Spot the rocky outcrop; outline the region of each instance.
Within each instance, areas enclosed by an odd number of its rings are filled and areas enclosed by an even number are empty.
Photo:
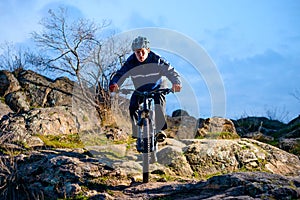
[[[195,171],[200,175],[204,175],[204,176],[222,173],[247,170],[254,171],[267,171],[279,174],[296,176],[300,175],[300,162],[298,157],[292,154],[290,154],[270,145],[265,144],[254,140],[244,139],[240,140],[200,140],[192,141],[193,143],[187,146],[184,151],[188,161],[194,171]],[[189,143],[190,141],[185,141]]]
[[[87,196],[97,192],[93,189],[96,189],[100,192],[106,189],[104,185],[103,185],[105,178],[114,177],[114,179],[117,183],[118,172],[100,163],[96,160],[85,155],[83,150],[71,150],[63,149],[59,150],[32,151],[29,155],[22,154],[14,158],[14,161],[4,157],[1,158],[1,179],[2,180],[4,174],[9,174],[12,176],[7,177],[5,182],[1,180],[1,185],[2,188],[1,199],[16,199],[20,200],[25,199],[47,199],[70,198],[80,194],[85,193]],[[90,187],[90,191],[86,191],[86,187]]]
[[[64,106],[68,106],[72,105],[72,95],[74,83],[68,79],[64,77],[59,78],[55,80],[53,80],[29,70],[24,70],[16,73],[17,79],[25,94],[27,100],[31,107],[45,107]]]
[[[74,82],[64,77],[53,80],[29,70],[21,70],[16,72],[0,71],[0,81],[1,95],[5,100],[6,105],[1,103],[1,107],[6,108],[2,111],[0,123],[1,130],[0,135],[3,140],[12,142],[19,145],[29,147],[40,146],[44,144],[35,135],[50,135],[57,136],[71,134],[76,134],[85,131],[90,131],[99,130],[100,124],[98,113],[94,105],[81,96],[74,97]]]
[[[264,117],[251,117],[243,118],[238,120],[234,120],[235,127],[238,133],[241,137],[250,138],[263,142],[272,144],[284,150],[299,156],[300,154],[300,117],[298,116],[287,124],[281,122],[277,120],[271,120]]]
[[[0,161],[0,169],[1,199],[67,199],[75,199],[81,196],[91,199],[154,199],[159,198],[182,199],[292,199],[298,199],[300,196],[300,181],[299,177],[293,177],[277,174],[265,172],[229,172],[223,175],[219,175],[203,180],[203,178],[184,178],[185,173],[190,174],[188,166],[188,159],[181,159],[185,156],[179,152],[179,143],[176,148],[171,147],[162,148],[160,152],[161,156],[165,153],[171,156],[165,160],[165,168],[156,163],[151,166],[151,181],[146,184],[140,184],[133,174],[137,173],[141,174],[141,167],[138,161],[123,159],[122,163],[119,155],[127,155],[120,153],[120,148],[118,148],[119,160],[115,160],[115,167],[111,167],[107,164],[103,164],[98,157],[90,157],[88,152],[82,149],[63,149],[32,151],[25,154],[20,154],[12,159],[6,156],[1,156]],[[170,180],[166,179],[171,173],[165,173],[172,168],[177,168],[173,172],[173,179]],[[106,159],[112,157],[107,152]],[[245,161],[250,158],[246,158],[239,158]],[[217,156],[224,155],[224,151]],[[195,156],[200,155],[195,152]],[[193,141],[194,144],[198,142]]]
[[[204,119],[201,118],[199,119],[184,114],[180,116],[180,114],[185,112],[181,110],[177,110],[175,114],[173,112],[174,117],[168,117],[168,127],[169,127],[166,131],[169,137],[179,139],[190,139],[199,138],[222,139],[233,139],[240,138],[236,131],[234,123],[229,119],[219,117],[215,117]]]
[[[289,176],[300,176],[300,161],[297,156],[286,152],[280,149],[270,145],[250,139],[221,140],[213,139],[188,139],[180,140],[168,139],[161,144],[157,153],[157,163],[153,165],[152,171],[156,171],[159,169],[160,173],[169,176],[178,176],[188,178],[196,177],[199,178],[206,178],[214,175],[240,171],[266,171],[272,173]],[[101,148],[94,146],[86,146],[86,149],[102,162],[113,168],[126,170],[124,163],[133,162],[139,163],[140,168],[130,169],[130,175],[139,179],[141,172],[141,155],[136,152],[133,142],[131,147],[125,144],[113,145],[101,145]]]
[[[7,71],[0,71],[0,88],[1,90],[0,95],[4,97],[5,99],[5,103],[15,112],[29,111],[29,104],[26,100],[26,97],[23,90],[21,90],[21,87],[18,80],[17,79],[13,74]]]
[[[279,136],[278,140],[279,142],[278,146],[282,149],[289,152],[293,153],[300,156],[300,115],[287,124],[286,128],[283,129],[279,131]]]
[[[206,138],[225,139],[232,139],[239,138],[239,136],[236,131],[235,127],[232,121],[229,119],[218,117],[214,117],[212,118],[208,118],[204,120],[203,120],[198,129],[196,136],[196,138]]]
[[[124,199],[157,199],[161,198],[178,200],[205,199],[209,200],[222,199],[239,199],[243,200],[260,199],[299,199],[299,178],[290,178],[283,176],[259,172],[255,172],[253,173],[235,173],[213,177],[205,181],[185,183],[172,182],[168,184],[158,183],[151,183],[144,185],[139,185],[125,189],[126,196],[123,196]]]
[[[167,117],[168,125],[168,129],[166,130],[165,131],[170,138],[183,139],[194,139],[197,131],[198,121],[195,117],[189,116],[179,116],[177,117]]]

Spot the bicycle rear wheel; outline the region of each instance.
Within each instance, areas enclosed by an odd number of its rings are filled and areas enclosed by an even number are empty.
[[[143,182],[145,183],[149,182],[149,167],[150,163],[151,149],[151,143],[150,132],[150,128],[149,119],[147,118],[144,119],[143,128],[144,151],[143,154]]]

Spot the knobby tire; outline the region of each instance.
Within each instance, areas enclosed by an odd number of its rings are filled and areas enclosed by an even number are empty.
[[[143,154],[143,181],[144,183],[148,183],[149,181],[149,167],[150,163],[151,149],[151,144],[149,120],[150,119],[146,118],[144,119],[143,128],[144,151]]]

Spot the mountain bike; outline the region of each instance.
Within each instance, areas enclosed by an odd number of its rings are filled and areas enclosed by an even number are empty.
[[[166,95],[173,91],[168,88],[163,89],[157,89],[153,91],[147,92],[140,92],[136,90],[130,89],[120,89],[119,93],[120,92],[124,94],[128,94],[134,91],[143,98],[143,102],[140,107],[138,111],[138,118],[137,122],[138,130],[138,136],[136,144],[137,151],[142,153],[143,177],[143,182],[145,183],[149,182],[149,164],[156,162],[157,158],[156,157],[156,153],[158,148],[157,146],[158,140],[163,139],[157,137],[157,132],[161,130],[156,130],[155,121],[155,109],[153,109],[153,99],[156,94],[162,94]]]

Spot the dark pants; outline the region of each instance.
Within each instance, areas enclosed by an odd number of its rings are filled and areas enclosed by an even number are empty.
[[[167,125],[165,115],[165,96],[162,94],[157,94],[154,96],[155,112],[155,121],[156,129],[157,131],[161,130],[165,130],[167,127]],[[130,115],[132,122],[132,135],[133,137],[137,137],[138,135],[137,123],[138,117],[138,110],[141,103],[142,105],[143,101],[143,97],[142,97],[138,95],[134,92],[131,97],[130,102],[129,109]]]

